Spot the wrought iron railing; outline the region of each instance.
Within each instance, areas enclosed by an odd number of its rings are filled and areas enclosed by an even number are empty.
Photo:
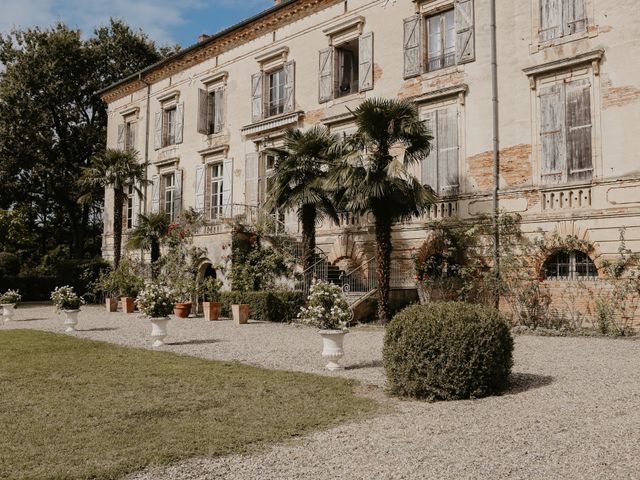
[[[343,274],[341,278],[342,288],[345,293],[350,294],[365,294],[377,288],[376,271],[375,258],[373,257],[352,270]]]

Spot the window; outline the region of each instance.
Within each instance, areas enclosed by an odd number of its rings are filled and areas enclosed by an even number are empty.
[[[445,12],[431,16],[426,18],[427,30],[427,71],[432,71],[455,65],[456,61],[456,34],[454,10],[452,9]]]
[[[295,108],[295,98],[294,94],[295,86],[295,61],[290,61],[284,63],[281,67],[265,72],[256,73],[252,77],[252,122],[258,122],[266,118],[286,113],[292,113]]]
[[[176,107],[164,110],[164,116],[165,134],[164,145],[174,145],[176,142]]]
[[[127,230],[131,230],[134,226],[134,194],[135,194],[133,186],[129,186],[127,191],[127,195],[126,226]]]
[[[279,69],[275,71],[267,74],[268,84],[268,95],[267,100],[268,116],[272,116],[281,114],[284,112],[285,78],[284,69]]]
[[[433,138],[431,151],[429,157],[423,160],[421,168],[423,183],[430,186],[438,196],[451,196],[459,193],[459,160],[458,105],[451,106],[435,109],[425,109],[421,115]]]
[[[549,184],[591,181],[593,172],[591,82],[589,78],[574,80],[566,79],[553,84],[541,87],[539,91],[541,163],[542,183]]]
[[[438,2],[437,11],[425,1],[421,12],[404,20],[404,78],[414,77],[428,71],[435,71],[454,65],[468,63],[475,60],[475,31],[474,0],[451,0]],[[446,10],[441,9],[441,5],[453,7]]]
[[[164,107],[161,111],[156,113],[155,120],[155,129],[154,146],[156,150],[169,146],[182,143],[183,139],[184,104],[180,103]]]
[[[175,216],[174,206],[175,204],[175,192],[176,188],[175,179],[175,174],[171,173],[167,174],[161,176],[162,203],[161,207],[163,212],[168,215],[170,220],[173,221]]]
[[[207,135],[215,134],[221,132],[224,124],[224,86],[211,91],[201,89],[199,92],[199,105],[198,128],[198,132]]]
[[[359,62],[358,41],[354,40],[346,43],[336,48],[336,69],[337,75],[336,96],[339,97],[358,92],[358,68]]]
[[[209,220],[214,220],[222,217],[224,204],[223,191],[223,163],[218,163],[209,166],[209,210]]]
[[[593,261],[585,253],[575,250],[570,251],[561,251],[554,254],[546,261],[543,268],[543,272],[546,279],[563,280],[574,280],[584,278],[596,278],[598,275],[597,269]]]
[[[118,149],[122,151],[130,151],[135,149],[135,138],[137,123],[132,121],[125,121],[125,123],[118,125]]]
[[[540,24],[539,33],[540,41],[543,42],[587,31],[586,0],[540,0]]]

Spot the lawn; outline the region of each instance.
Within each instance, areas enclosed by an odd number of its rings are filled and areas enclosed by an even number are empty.
[[[56,334],[21,330],[0,332],[0,478],[21,479],[112,479],[151,465],[164,464],[196,456],[213,456],[256,449],[262,443],[279,441],[370,412],[375,408],[375,402],[353,395],[353,383],[344,380],[299,373],[273,371],[242,365],[210,361],[167,353],[125,348]]]

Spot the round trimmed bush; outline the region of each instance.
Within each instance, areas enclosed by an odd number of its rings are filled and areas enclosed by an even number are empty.
[[[20,262],[18,256],[12,253],[6,252],[0,252],[0,275],[9,276],[16,276],[20,271]]]
[[[484,397],[501,391],[507,384],[512,365],[513,341],[508,324],[496,309],[458,302],[438,302],[425,305],[414,305],[397,314],[387,327],[384,342],[384,364],[391,392],[397,395],[430,400],[453,400]]]

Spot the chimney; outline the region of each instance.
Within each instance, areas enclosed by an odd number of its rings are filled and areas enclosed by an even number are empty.
[[[284,0],[274,0],[275,5],[279,5],[284,2],[282,1]]]
[[[209,38],[209,35],[205,34],[200,34],[198,38],[198,43],[200,43],[204,41]]]

